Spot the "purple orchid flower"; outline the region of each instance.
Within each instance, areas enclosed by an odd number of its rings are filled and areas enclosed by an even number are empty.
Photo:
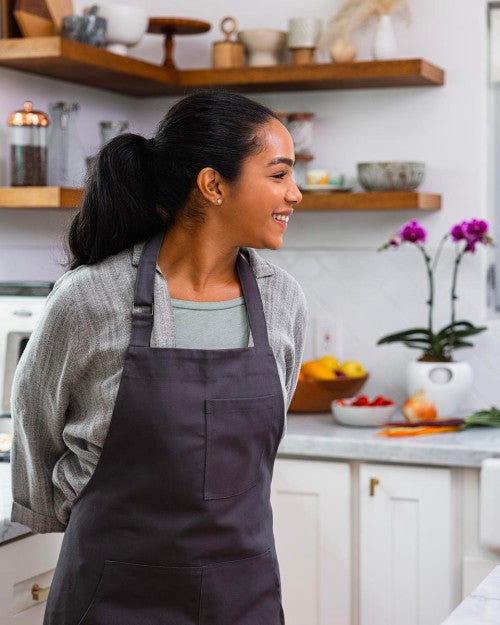
[[[487,234],[488,230],[488,223],[484,220],[472,219],[470,222],[463,221],[452,227],[450,233],[454,242],[458,242],[461,240],[466,240],[466,245],[463,251],[464,253],[468,252],[475,253],[477,244],[480,243],[487,244],[491,241]]]
[[[454,225],[450,231],[451,236],[454,242],[457,242],[461,240],[466,238],[465,232],[467,225],[468,221],[463,221],[458,224]]]
[[[420,225],[418,221],[413,220],[401,227],[400,234],[402,241],[413,243],[425,243],[426,238],[427,234],[426,230]]]

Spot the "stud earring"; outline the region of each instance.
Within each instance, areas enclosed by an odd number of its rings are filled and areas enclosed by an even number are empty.
[[[217,198],[217,204],[220,205],[221,205],[223,200],[221,199],[223,198]]]

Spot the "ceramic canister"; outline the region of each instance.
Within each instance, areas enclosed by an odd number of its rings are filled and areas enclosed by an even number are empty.
[[[301,48],[316,48],[320,34],[321,26],[321,19],[314,17],[296,17],[288,19],[288,47],[292,49]]]

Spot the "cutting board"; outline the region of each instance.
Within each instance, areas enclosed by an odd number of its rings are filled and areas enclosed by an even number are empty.
[[[73,0],[45,0],[45,3],[54,25],[56,33],[59,34],[61,30],[62,22],[62,18],[68,16],[75,14],[74,13]]]
[[[22,34],[25,37],[50,36],[55,34],[55,27],[51,16],[46,5],[45,0],[16,0],[13,12]]]

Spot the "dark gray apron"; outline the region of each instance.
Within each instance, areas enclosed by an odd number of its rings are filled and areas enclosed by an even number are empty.
[[[281,588],[273,534],[270,487],[275,457],[284,427],[284,400],[276,362],[270,346],[260,294],[254,272],[239,250],[237,265],[254,343],[253,347],[218,349],[150,348],[153,319],[154,284],[157,258],[164,234],[163,230],[148,240],[142,251],[135,286],[131,336],[110,426],[99,461],[88,483],[73,504],[46,607],[44,625],[282,625]]]

